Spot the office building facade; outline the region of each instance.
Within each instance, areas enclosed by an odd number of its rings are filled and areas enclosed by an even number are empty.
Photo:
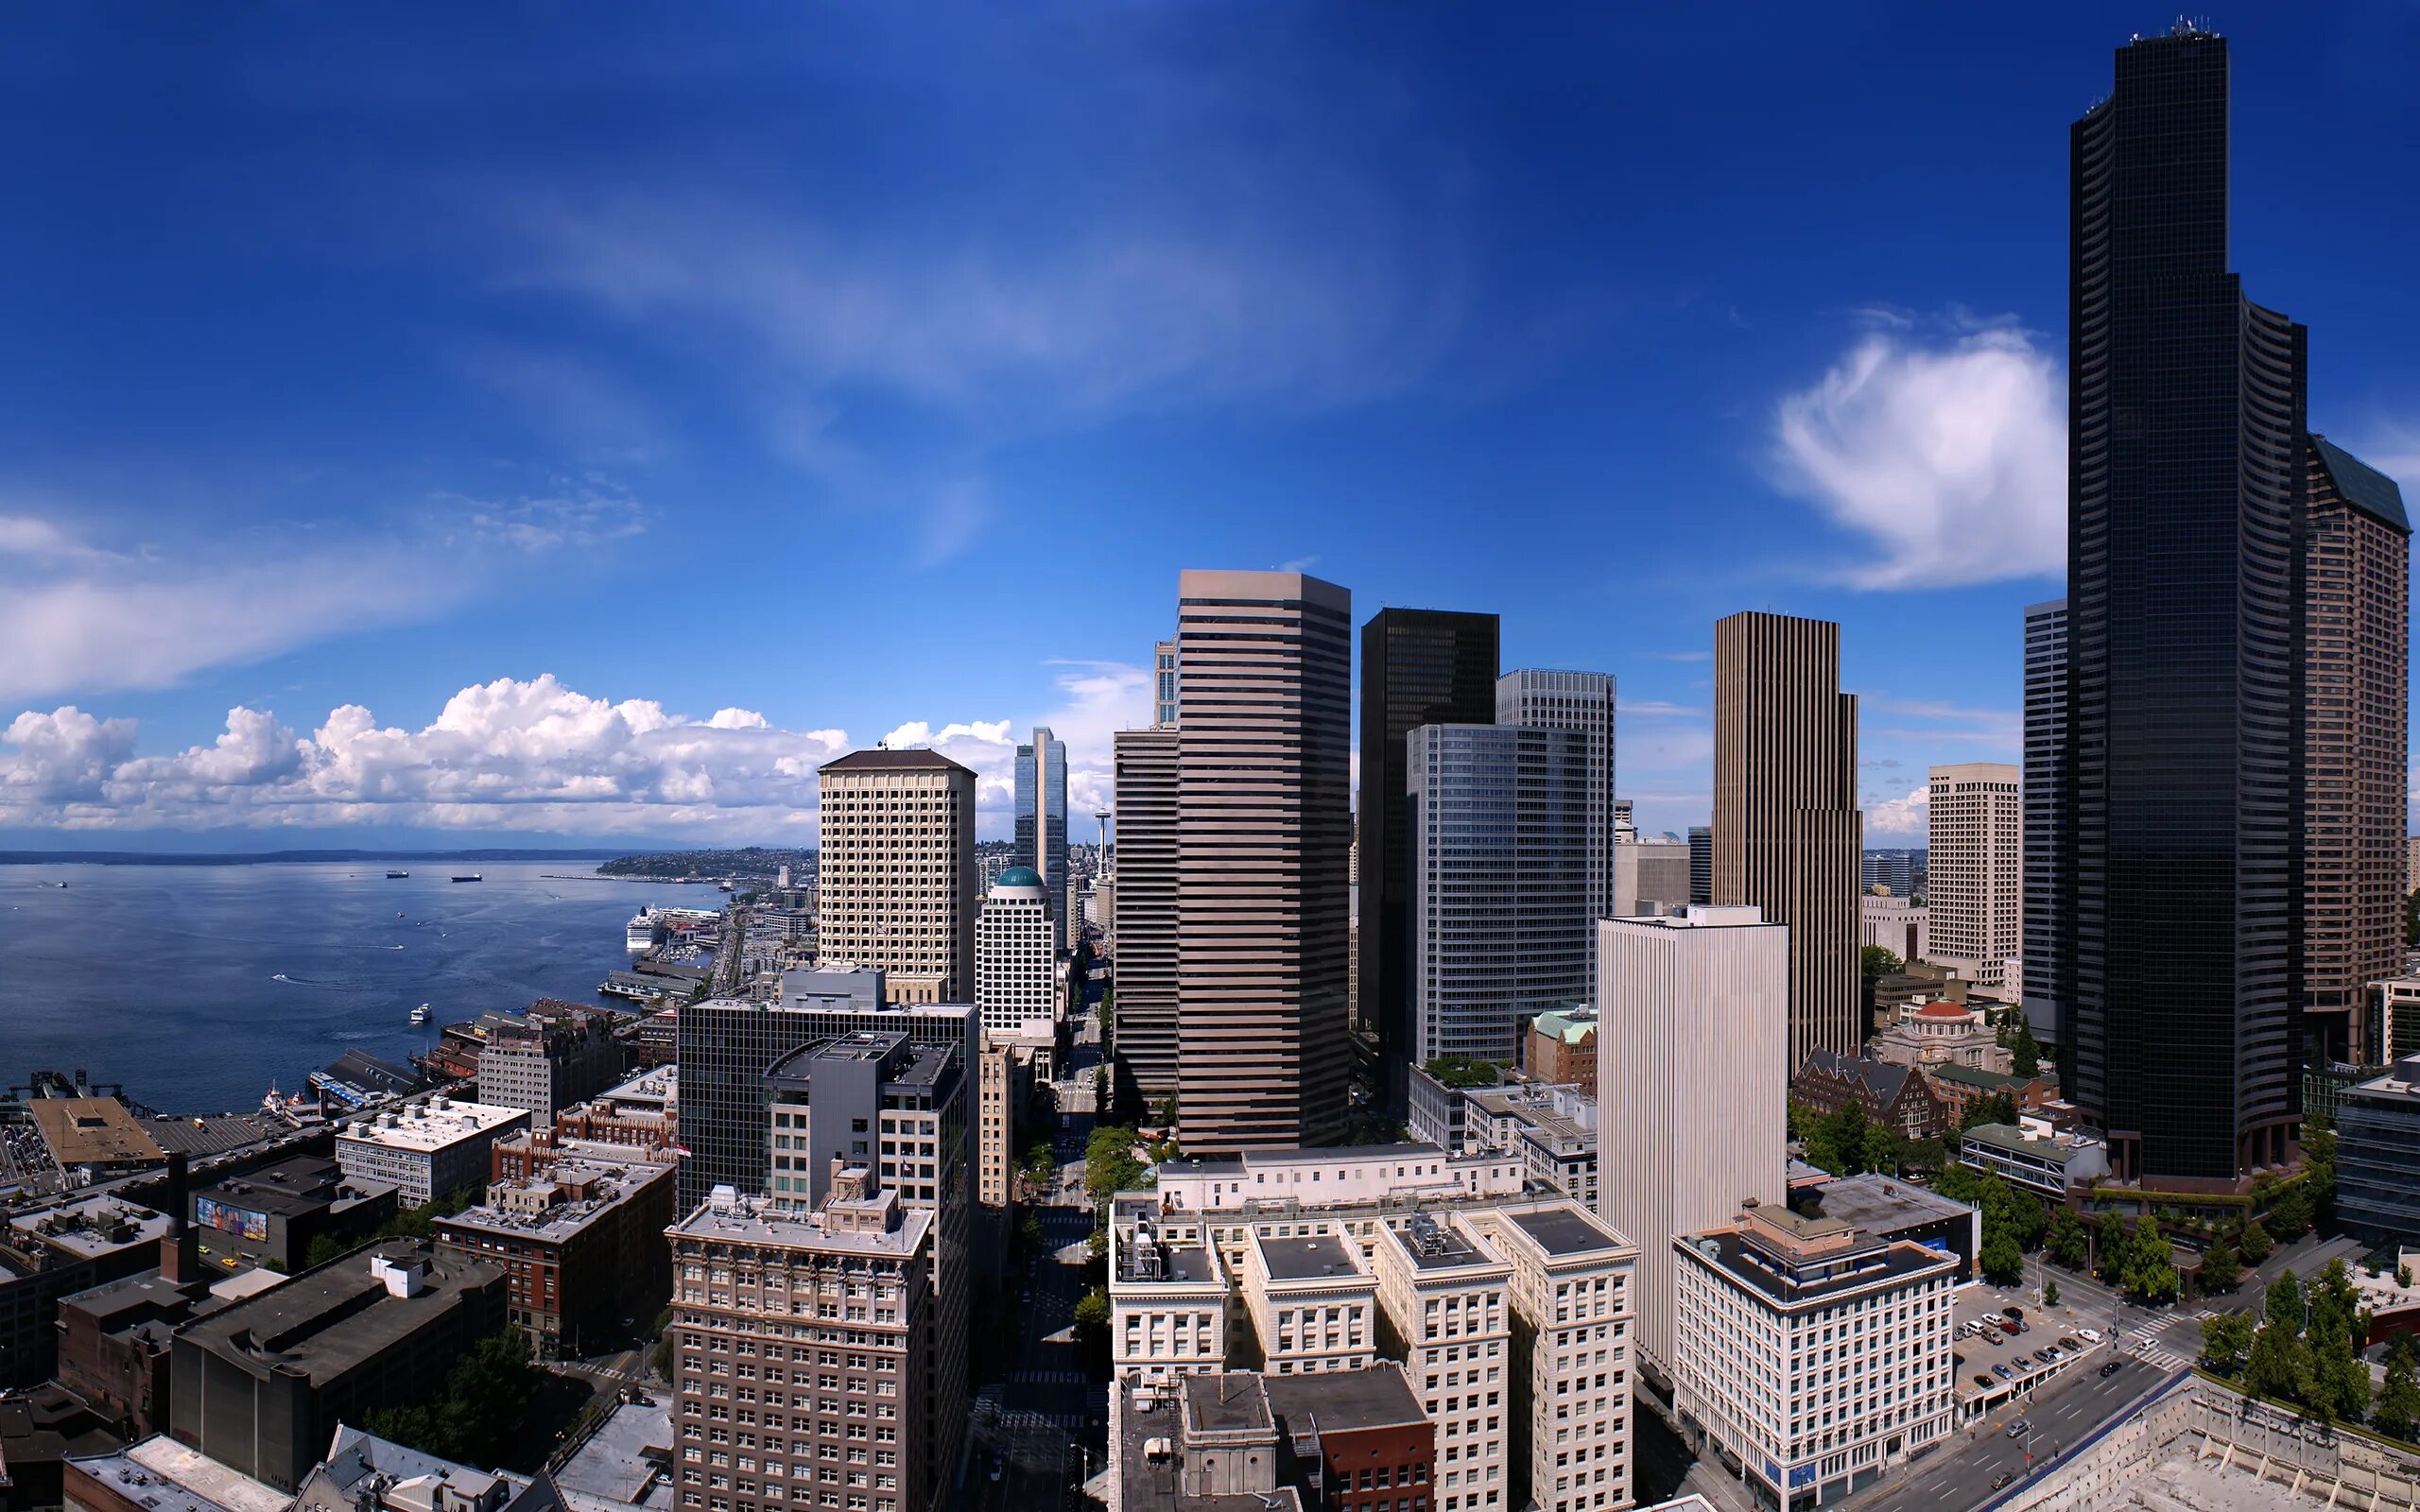
[[[2028,606],[2023,614],[2024,700],[2022,954],[2022,1004],[2031,1032],[2044,1042],[2063,1047],[2068,1040],[2064,1009],[2073,989],[2072,931],[2059,894],[2068,844],[2067,825],[2072,797],[2067,768],[2067,602],[2060,598]]]
[[[2022,771],[2016,765],[1967,762],[1930,767],[1928,800],[1927,961],[1955,970],[1971,984],[1997,993],[2014,974],[2021,977],[2022,926]]]
[[[881,971],[892,1000],[912,1003],[962,1003],[972,997],[973,933],[977,899],[974,860],[975,779],[973,771],[933,751],[875,749],[852,752],[819,768],[819,958],[826,964]]]
[[[1710,826],[1691,826],[1687,833],[1690,873],[1690,890],[1687,902],[1699,904],[1710,903],[1712,900],[1713,854],[1713,833]]]
[[[1071,876],[1068,858],[1067,747],[1046,727],[1036,727],[1028,743],[1019,745],[1015,758],[1013,861],[1038,872],[1051,905],[1054,948],[1064,949],[1067,943],[1064,910]]]
[[[1114,897],[1115,951],[1115,1018],[1112,1039],[1117,1104],[1145,1112],[1176,1093],[1178,1033],[1178,861],[1179,746],[1177,730],[1168,728],[1116,732],[1114,747],[1118,878]]]
[[[2301,622],[2306,331],[2250,301],[2227,267],[2229,62],[2225,39],[2183,24],[2117,49],[2115,89],[2072,127],[2069,450],[2067,851],[2047,904],[2073,922],[2066,1056],[2069,1097],[2108,1133],[2119,1173],[2223,1184],[2290,1157],[2300,1118],[2303,773]]]
[[[1058,1016],[1057,959],[1052,908],[1042,878],[1031,867],[1016,866],[1004,869],[993,883],[976,923],[975,1000],[985,1030],[1003,1035],[1033,1021],[1054,1022]]]
[[[1499,725],[1578,731],[1584,737],[1589,776],[1588,809],[1593,817],[1587,843],[1590,868],[1589,898],[1593,918],[1614,914],[1613,850],[1619,831],[1629,826],[1629,801],[1615,795],[1616,746],[1616,679],[1603,673],[1523,668],[1503,675],[1496,682],[1495,722]]]
[[[1442,1056],[1463,1056],[1507,1065],[1518,1061],[1524,1023],[1543,1011],[1587,1000],[1591,904],[1587,861],[1591,826],[1585,737],[1581,731],[1489,725],[1426,725],[1411,730],[1406,743],[1409,969],[1409,1058],[1419,1065]]]
[[[1406,1069],[1423,1057],[1413,1045],[1412,971],[1415,958],[1412,859],[1415,837],[1409,817],[1411,732],[1424,726],[1493,724],[1500,653],[1500,624],[1495,614],[1389,608],[1373,616],[1360,629],[1360,780],[1355,832],[1359,908],[1357,948],[1359,1012],[1377,1031],[1387,1100],[1398,1108],[1404,1104]]]
[[[1854,1054],[1861,1040],[1858,906],[1862,819],[1857,799],[1857,699],[1839,691],[1839,626],[1828,622],[1747,610],[1717,622],[1715,653],[1714,890],[1717,904],[1755,906],[1766,922],[1787,926],[1789,949],[1788,1066],[1795,1068],[1816,1048]]]
[[[1351,822],[1351,596],[1347,590],[1301,574],[1187,571],[1180,578],[1178,1073],[1181,1143],[1206,1151],[1321,1144],[1340,1132],[1347,1112],[1351,1055],[1347,1019]]]
[[[1789,931],[1747,906],[1707,905],[1675,918],[1608,919],[1599,925],[1599,1148],[1623,1153],[1599,1170],[1599,1214],[1606,1224],[1638,1245],[1637,1349],[1643,1363],[1668,1376],[1673,1358],[1671,1237],[1724,1221],[1746,1202],[1777,1203],[1783,1196],[1789,1035]]]
[[[2306,1057],[2311,1063],[2371,1063],[2384,1058],[2367,1032],[2369,985],[2394,973],[2401,965],[2404,857],[2399,853],[2407,826],[2410,525],[2397,484],[2316,433],[2307,438],[2308,534],[2305,554],[2306,738],[2305,925]]]

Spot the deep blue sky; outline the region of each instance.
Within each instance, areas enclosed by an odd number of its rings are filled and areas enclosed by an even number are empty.
[[[1622,679],[1621,782],[1651,830],[1703,818],[1711,621],[1746,606],[1838,618],[1862,720],[1872,837],[1922,839],[1904,799],[1934,761],[2016,758],[2019,608],[2060,592],[2067,123],[2108,88],[2112,47],[2172,16],[2103,5],[1996,8],[1288,6],[49,8],[12,14],[1,57],[0,564],[0,835],[147,844],[175,830],[230,848],[431,832],[774,840],[803,834],[817,759],[917,723],[984,774],[998,830],[1010,734],[1046,719],[1074,744],[1080,806],[1115,727],[1147,715],[1139,670],[1170,623],[1179,568],[1297,563],[1353,589],[1358,617],[1387,604],[1500,610],[1508,662],[1610,669]],[[2313,425],[2420,487],[2420,282],[2413,279],[2420,7],[2405,1],[2213,14],[2235,56],[2235,260],[2254,296],[2310,324]]]

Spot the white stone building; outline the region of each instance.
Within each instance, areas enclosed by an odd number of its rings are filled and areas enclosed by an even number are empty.
[[[1449,1213],[1442,1219],[1426,1213],[1413,1215],[1404,1227],[1383,1228],[1374,1255],[1380,1304],[1415,1395],[1437,1430],[1431,1504],[1439,1512],[1501,1512],[1508,1503],[1507,1450],[1511,1418],[1511,1319],[1507,1294],[1512,1267],[1477,1243]]]
[[[997,1037],[1031,1022],[1054,1022],[1058,1016],[1058,980],[1051,909],[1041,878],[1030,867],[1014,866],[1005,868],[994,882],[976,922],[975,999],[985,1030]]]
[[[1928,804],[1928,960],[1952,969],[1971,982],[1996,994],[2006,991],[2012,970],[2019,970],[2023,949],[2022,769],[2011,764],[1964,763],[1931,767]]]

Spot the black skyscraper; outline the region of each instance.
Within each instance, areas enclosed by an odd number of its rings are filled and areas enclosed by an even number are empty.
[[[2222,38],[2183,26],[2117,50],[2115,92],[2072,127],[2068,698],[2064,771],[2073,836],[2049,903],[2072,920],[2072,949],[2058,983],[2072,1097],[2108,1131],[2119,1173],[2220,1181],[2287,1155],[2299,1115],[2301,701],[2300,598],[2306,331],[2247,300],[2227,266],[2228,56]]]
[[[1358,823],[1359,933],[1358,988],[1363,1022],[1378,1025],[1385,1078],[1379,1093],[1402,1109],[1410,1038],[1409,1011],[1410,937],[1406,739],[1409,730],[1426,724],[1494,724],[1499,662],[1499,619],[1494,614],[1388,608],[1368,620],[1361,632],[1360,745]]]

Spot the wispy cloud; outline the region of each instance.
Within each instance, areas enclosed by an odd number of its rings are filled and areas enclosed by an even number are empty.
[[[1887,695],[1860,695],[1860,713],[1893,714],[1927,722],[1920,725],[1888,725],[1869,727],[1862,733],[1918,741],[1973,742],[2014,748],[2023,740],[2023,713],[2019,710],[1971,708],[1942,700],[1896,697]]]
[[[1835,576],[1858,587],[1885,590],[1932,588],[2062,573],[2065,562],[2066,435],[2063,383],[2057,362],[2024,331],[1955,313],[1947,339],[1927,342],[1910,320],[1894,311],[1813,386],[1785,397],[1776,412],[1774,471],[1777,483],[1866,541],[1871,558],[1837,567]]]
[[[1710,718],[1710,713],[1706,708],[1687,706],[1662,700],[1637,700],[1616,699],[1616,714],[1649,717]]]

